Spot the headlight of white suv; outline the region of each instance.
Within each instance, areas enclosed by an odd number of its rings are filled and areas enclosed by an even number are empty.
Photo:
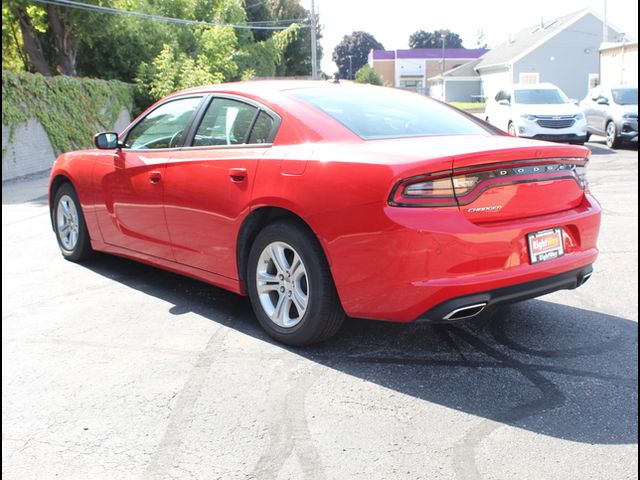
[[[584,117],[585,116],[581,113],[577,114],[575,116],[576,121],[577,120],[582,120]]]
[[[521,117],[527,120],[531,121],[535,121],[537,120],[537,116],[535,115],[526,114],[522,114]]]

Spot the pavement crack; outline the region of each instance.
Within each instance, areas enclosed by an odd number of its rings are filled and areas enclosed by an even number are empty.
[[[305,404],[306,395],[317,377],[314,372],[300,371],[300,364],[294,364],[282,374],[282,369],[276,370],[281,375],[277,381],[273,382],[269,402],[271,404],[269,409],[273,414],[269,427],[269,442],[253,469],[253,473],[248,477],[259,479],[276,478],[290,456],[296,453],[303,471],[303,478],[307,480],[324,480],[326,476],[319,453],[310,433],[306,417]],[[274,384],[281,387],[288,384],[288,388],[275,388]],[[286,393],[274,395],[274,392],[284,392]]]

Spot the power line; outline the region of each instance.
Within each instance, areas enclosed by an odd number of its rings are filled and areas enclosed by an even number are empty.
[[[183,25],[191,25],[221,27],[228,27],[236,29],[263,30],[283,30],[292,26],[279,26],[267,25],[266,22],[247,22],[240,24],[231,24],[182,19],[149,14],[139,12],[83,3],[71,0],[33,0],[35,2],[89,11],[119,15],[128,15],[150,20],[154,20]],[[293,20],[276,20],[271,23],[294,22]],[[309,28],[308,25],[297,25],[296,28]]]

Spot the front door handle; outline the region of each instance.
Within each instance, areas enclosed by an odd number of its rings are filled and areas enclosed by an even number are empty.
[[[247,177],[247,170],[244,168],[232,168],[230,169],[229,170],[229,176],[232,182],[237,183],[243,182]]]
[[[150,183],[154,184],[158,184],[161,180],[161,173],[158,171],[153,171],[149,173],[149,179]]]

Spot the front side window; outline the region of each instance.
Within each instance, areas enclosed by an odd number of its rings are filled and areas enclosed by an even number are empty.
[[[564,104],[569,103],[569,99],[559,89],[521,89],[515,91],[515,103],[520,104],[532,104],[536,105],[551,104]]]
[[[209,106],[196,133],[195,137],[193,141],[193,146],[219,146],[245,144],[246,140],[254,119],[257,112],[257,108],[241,102],[224,98],[215,98]]]
[[[307,88],[290,91],[292,96],[319,109],[365,140],[429,136],[468,135],[489,135],[490,131],[454,109],[421,95],[406,92],[401,90],[383,87],[361,87],[337,86],[333,88]]]
[[[133,149],[148,149],[175,148],[181,146],[183,137],[191,119],[202,99],[198,97],[189,98],[170,101],[156,108],[130,130],[125,141],[125,147]]]
[[[612,94],[613,100],[616,104],[623,105],[638,105],[638,88],[616,88],[612,90]]]

